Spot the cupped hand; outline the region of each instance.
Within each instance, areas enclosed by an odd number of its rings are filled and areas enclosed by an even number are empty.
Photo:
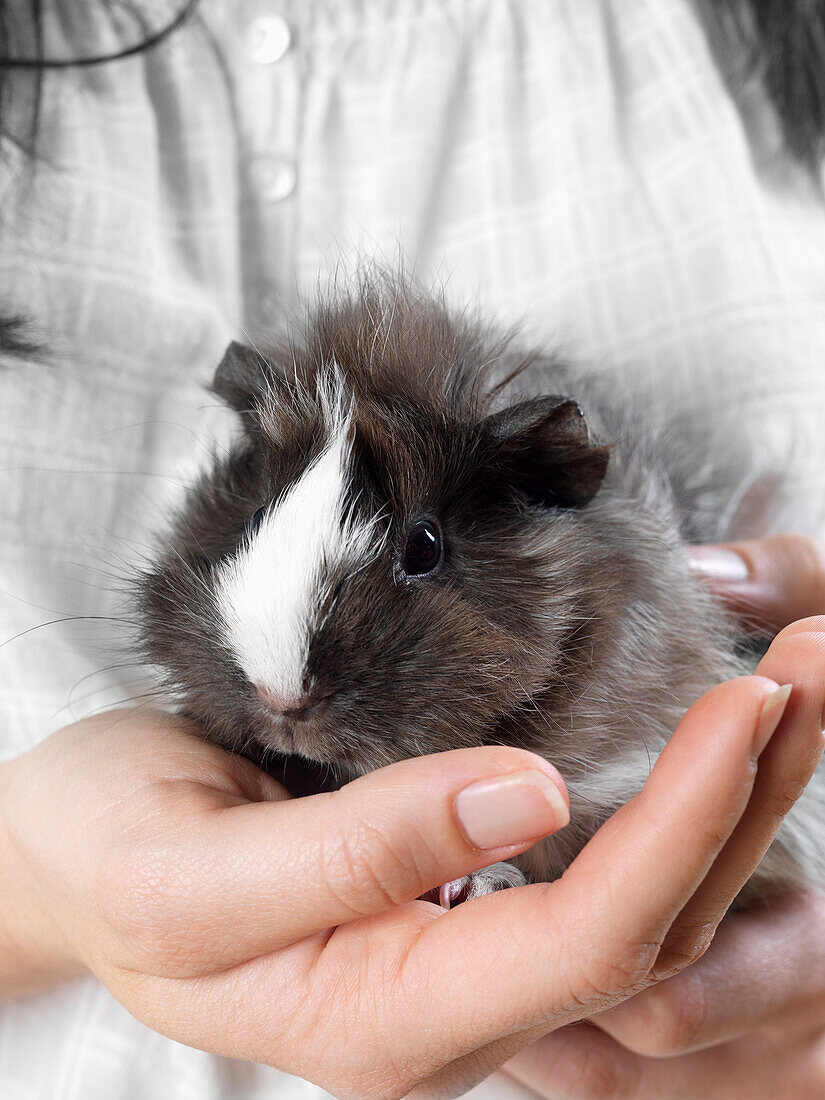
[[[29,959],[53,975],[88,967],[138,1019],[175,1039],[221,1054],[271,1064],[314,1080],[342,1098],[401,1097],[418,1086],[420,1095],[455,1096],[492,1071],[536,1035],[587,1018],[680,971],[705,951],[721,916],[762,855],[790,802],[807,780],[821,749],[822,684],[805,678],[796,684],[776,737],[768,740],[781,711],[775,677],[738,678],[712,690],[691,708],[656,764],[644,789],[601,829],[559,881],[500,892],[448,910],[416,898],[444,882],[522,850],[564,822],[563,784],[552,767],[521,749],[489,747],[409,760],[361,778],[337,792],[295,800],[250,764],[203,742],[184,720],[160,713],[114,712],[63,730],[0,770],[0,898],[0,958]],[[807,635],[782,643],[802,661]]]
[[[610,1095],[635,1100],[691,1100],[699,1096],[713,1100],[818,1100],[825,1095],[825,895],[802,889],[759,909],[731,914],[721,926],[708,953],[691,968],[577,1027],[544,1037],[511,1062],[507,1069],[542,1098],[588,1100]],[[695,567],[748,625],[764,633],[782,630],[757,670],[761,674],[808,687],[815,695],[825,679],[825,619],[800,617],[825,613],[825,546],[809,537],[789,534],[723,546],[694,548]]]

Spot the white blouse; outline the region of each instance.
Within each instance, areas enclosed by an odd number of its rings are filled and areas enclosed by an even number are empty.
[[[753,473],[743,484],[736,530],[818,528],[807,502],[822,497],[825,446],[825,206],[815,183],[781,154],[769,109],[751,86],[734,102],[690,0],[241,0],[203,0],[194,17],[156,50],[116,63],[49,73],[45,78],[41,138],[45,157],[33,166],[8,139],[0,148],[0,308],[29,314],[48,350],[32,362],[0,361],[0,759],[20,754],[51,731],[97,709],[152,691],[148,674],[122,657],[125,582],[150,549],[165,513],[211,450],[232,432],[232,419],[204,390],[229,338],[271,333],[333,278],[344,279],[361,259],[404,263],[424,283],[444,284],[452,302],[479,305],[489,316],[614,378],[651,408],[679,405],[726,436],[736,430],[753,445]],[[298,1098],[324,1095],[319,1089],[271,1070],[220,1059],[166,1040],[134,1021],[91,979],[0,1007],[0,1094],[4,1100],[109,1100]],[[116,49],[125,34],[98,7],[50,0],[48,48],[63,55]],[[506,1100],[522,1091],[500,1079],[480,1085],[477,1095]],[[157,0],[139,5],[162,21],[177,5]]]

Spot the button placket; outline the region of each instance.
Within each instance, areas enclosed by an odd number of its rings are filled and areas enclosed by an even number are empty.
[[[273,303],[282,300],[284,288],[292,283],[289,274],[293,266],[294,204],[291,200],[298,182],[296,159],[299,85],[294,26],[288,17],[288,0],[245,0],[239,5],[237,82],[239,111],[244,142],[248,195],[245,211],[244,255],[246,323],[250,331],[273,326]]]

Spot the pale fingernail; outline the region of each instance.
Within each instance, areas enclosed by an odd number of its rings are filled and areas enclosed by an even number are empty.
[[[739,554],[727,549],[711,546],[689,546],[688,551],[691,566],[694,571],[710,579],[722,582],[739,582],[747,580],[749,575],[748,567],[745,561]]]
[[[753,744],[756,755],[760,754],[768,744],[782,717],[792,690],[792,684],[786,684],[770,692],[763,702],[757,723]]]
[[[467,787],[458,794],[455,801],[456,816],[463,832],[472,846],[487,850],[519,844],[546,836],[564,827],[569,821],[569,811],[561,791],[549,778],[540,771],[531,769],[477,782]]]

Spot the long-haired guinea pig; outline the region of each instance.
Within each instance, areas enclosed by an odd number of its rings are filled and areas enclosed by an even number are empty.
[[[303,794],[413,755],[500,742],[530,748],[554,762],[570,787],[571,825],[513,861],[521,874],[501,865],[470,883],[469,893],[558,875],[606,818],[637,791],[686,708],[711,685],[745,670],[731,626],[688,566],[684,540],[700,538],[711,500],[724,504],[724,472],[697,460],[705,445],[695,432],[653,431],[623,406],[618,392],[601,391],[552,359],[519,355],[508,341],[407,287],[388,285],[326,303],[313,314],[301,339],[261,351],[232,343],[218,369],[212,390],[239,415],[243,431],[232,451],[192,488],[163,551],[138,586],[145,653],[210,739],[251,758]],[[786,885],[825,881],[823,801],[814,790],[800,800],[750,884],[746,898]]]

